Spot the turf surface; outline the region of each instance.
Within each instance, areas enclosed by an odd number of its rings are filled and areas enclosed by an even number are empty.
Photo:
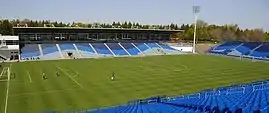
[[[254,62],[247,60],[241,60],[219,56],[197,55],[181,55],[177,56],[157,56],[138,58],[119,58],[97,59],[66,60],[11,63],[11,73],[15,73],[16,77],[10,80],[9,96],[8,101],[7,113],[35,113],[52,110],[61,111],[89,109],[114,105],[125,103],[131,100],[145,98],[158,95],[165,95],[174,96],[189,93],[196,92],[200,90],[233,84],[241,83],[245,83],[258,80],[263,80],[269,78],[268,63],[262,62]],[[0,97],[1,112],[4,111],[6,88],[7,82],[0,82],[0,86],[1,90]],[[116,74],[115,82],[110,80],[110,77],[113,70]],[[42,79],[42,72],[46,73],[48,78],[46,81]],[[56,77],[57,70],[61,76]]]

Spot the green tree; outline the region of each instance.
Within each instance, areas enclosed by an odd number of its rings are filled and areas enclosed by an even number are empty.
[[[128,25],[126,20],[121,26],[123,28],[128,28]]]
[[[11,23],[10,24],[9,20],[3,20],[0,24],[0,34],[5,35],[12,35],[13,34],[13,30],[12,27],[13,27]]]
[[[269,42],[269,32],[265,33],[265,41],[268,42]]]
[[[114,21],[113,20],[112,26],[115,28],[117,28],[116,22]]]
[[[128,22],[127,28],[132,28],[132,23],[130,22]]]

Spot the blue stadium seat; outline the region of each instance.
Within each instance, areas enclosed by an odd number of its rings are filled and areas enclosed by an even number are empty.
[[[130,43],[121,43],[122,46],[132,55],[137,55],[141,52],[136,48]]]
[[[244,42],[243,45],[240,46],[235,49],[241,53],[241,55],[248,55],[251,51],[263,43],[257,42]]]
[[[149,55],[153,55],[164,54],[164,52],[160,50],[162,49],[155,43],[134,43],[143,53],[144,54]]]
[[[44,55],[49,54],[56,52],[59,52],[55,44],[42,44],[42,48],[43,52]]]
[[[263,43],[260,42],[243,42],[245,43],[241,46],[244,46],[252,50],[253,49],[257,47]]]
[[[225,55],[236,56],[240,56],[244,55],[244,57],[251,58],[253,58],[263,60],[269,60],[269,43],[253,42],[236,42],[232,41],[230,42],[226,42],[220,45],[213,47],[207,51],[209,52],[209,53]]]
[[[107,55],[113,55],[109,50],[104,44],[105,43],[91,43],[91,44],[97,52],[98,54]]]
[[[269,43],[264,43],[263,45],[254,51],[251,55],[251,56],[256,57],[264,57],[264,58],[269,56]]]
[[[57,47],[56,48],[56,44],[43,44],[41,45],[43,53],[42,59],[57,59],[61,58],[60,52],[59,51]]]
[[[157,98],[155,97],[146,99],[133,102],[122,106],[103,109],[93,110],[88,113],[106,113],[104,112],[113,113],[126,113],[124,112],[133,113],[182,113],[180,112],[189,113],[199,113],[203,112],[214,113],[258,113],[268,113],[269,109],[268,110],[269,102],[269,83],[261,81],[262,82],[257,82],[246,84],[224,87],[212,90],[205,90],[195,94],[191,94],[178,97],[175,97],[171,99],[166,97],[160,97],[159,101],[153,100]]]
[[[163,49],[172,50],[178,51],[177,50],[167,45],[159,43],[159,44]]]
[[[38,45],[39,44],[28,44],[24,46],[21,50],[21,54],[20,55],[21,59],[30,58],[35,57],[39,57],[41,55],[40,52]]]
[[[128,53],[117,43],[106,43],[107,45],[112,51],[115,55],[128,55]]]
[[[67,54],[71,52],[73,57],[79,58],[80,56],[80,54],[76,49],[73,43],[65,43],[61,44],[58,44],[61,51],[61,52],[65,58],[69,58],[71,57]]]
[[[220,45],[213,49],[216,50],[222,50],[231,49],[235,48],[235,47],[240,45],[242,42],[230,41],[232,42],[226,42]]]
[[[209,53],[220,54],[226,55],[231,52],[232,52],[232,50],[239,46],[241,46],[239,45],[243,43],[241,42],[232,41],[230,42],[226,42],[220,45],[216,46],[209,50]]]
[[[89,43],[76,43],[77,48],[80,53],[83,57],[94,57],[95,55],[95,54],[94,50],[90,47]]]
[[[76,45],[78,49],[79,50],[83,51],[90,52],[94,53],[94,50],[90,47],[88,43],[77,43]]]
[[[149,47],[154,48],[161,48],[155,43],[146,43]]]
[[[134,45],[142,51],[142,52],[149,49],[144,43],[134,43]]]
[[[59,46],[62,51],[67,50],[75,50],[75,48],[72,43],[66,43],[62,44],[59,44]]]

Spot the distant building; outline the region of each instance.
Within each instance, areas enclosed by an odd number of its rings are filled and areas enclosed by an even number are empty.
[[[1,40],[0,47],[0,60],[14,60],[19,58],[19,37],[17,36],[4,36],[0,35],[0,42]]]

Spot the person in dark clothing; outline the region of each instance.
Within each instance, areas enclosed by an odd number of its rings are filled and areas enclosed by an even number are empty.
[[[59,77],[60,75],[58,71],[56,71],[56,76]]]
[[[115,77],[115,72],[113,71],[111,76],[111,80],[114,81]]]
[[[48,79],[46,74],[43,72],[42,75],[42,79],[44,80]]]

